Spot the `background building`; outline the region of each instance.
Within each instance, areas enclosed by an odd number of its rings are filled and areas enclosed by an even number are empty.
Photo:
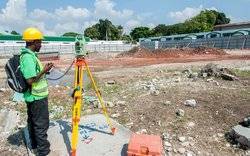
[[[228,24],[218,25],[214,26],[214,31],[222,31],[227,30],[242,29],[250,29],[250,22],[239,22],[241,23],[236,23]]]

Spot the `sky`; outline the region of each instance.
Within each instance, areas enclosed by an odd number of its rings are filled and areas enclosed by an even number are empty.
[[[211,9],[223,12],[229,17],[231,18],[231,23],[250,21],[250,11],[249,13],[250,0],[0,0],[0,31],[10,31],[14,30],[20,33],[22,33],[24,29],[31,26],[39,28],[46,35],[61,35],[66,32],[74,32],[83,33],[84,29],[97,23],[100,18],[107,18],[112,21],[116,25],[123,25],[125,33],[129,33],[130,30],[138,26],[147,26],[152,28],[160,24],[172,24],[184,21],[198,14],[202,10],[207,9]]]

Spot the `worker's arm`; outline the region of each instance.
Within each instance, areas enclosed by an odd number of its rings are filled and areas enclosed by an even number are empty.
[[[53,63],[47,63],[41,72],[38,73],[37,76],[27,79],[27,83],[30,85],[32,85],[32,83],[36,82],[45,74],[49,71],[51,71],[49,70],[53,67]]]

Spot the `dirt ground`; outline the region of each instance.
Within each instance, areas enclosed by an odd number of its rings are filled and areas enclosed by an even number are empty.
[[[88,62],[100,89],[103,97],[106,102],[111,102],[115,105],[108,108],[110,115],[117,120],[121,124],[127,127],[134,132],[159,135],[168,135],[167,155],[187,155],[188,153],[194,155],[213,155],[217,156],[226,155],[247,155],[248,151],[241,149],[236,145],[231,145],[223,135],[228,131],[245,117],[250,115],[250,55],[249,51],[245,52],[240,55],[219,50],[211,51],[209,53],[199,52],[194,54],[190,51],[184,55],[175,56],[177,54],[165,55],[140,55],[114,54],[108,54],[94,53],[87,57]],[[49,106],[52,121],[61,118],[69,118],[71,114],[72,99],[70,95],[73,89],[72,86],[58,86],[54,87],[50,87]],[[238,81],[227,81],[220,78],[210,77],[188,77],[183,71],[188,69],[194,73],[198,73],[208,63],[218,64],[219,67],[227,68],[234,72],[239,79]],[[25,125],[26,111],[25,104],[7,103],[11,99],[12,91],[8,91],[0,93],[0,97],[4,103],[2,103],[1,108],[11,108],[21,112],[22,119],[21,123]],[[2,141],[0,148],[0,152],[4,152],[8,155],[24,155],[24,145],[19,139],[20,145],[13,144],[9,141]],[[64,70],[68,67],[74,56],[70,55],[61,56],[60,60],[54,61],[57,69]],[[86,100],[82,115],[100,112],[102,110],[90,102]],[[184,105],[185,100],[194,99],[197,103],[196,107],[189,107]],[[94,91],[90,89],[92,87],[87,84],[85,88],[85,96],[94,96]],[[175,114],[180,109],[184,111],[184,116],[179,116]],[[180,141],[182,137],[185,141]],[[185,151],[182,154],[183,147]],[[113,84],[109,84],[111,80]]]

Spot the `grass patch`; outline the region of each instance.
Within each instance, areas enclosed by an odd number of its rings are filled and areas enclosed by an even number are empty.
[[[102,92],[104,92],[106,94],[110,94],[118,92],[121,90],[121,85],[119,84],[114,84],[112,85],[106,85],[102,86]]]
[[[188,121],[188,117],[185,115],[182,117],[176,117],[176,118],[173,122],[172,124],[173,130],[176,134],[180,129],[184,129],[183,124],[184,126],[187,121]]]
[[[241,70],[237,69],[232,69],[232,70],[236,75],[237,76],[241,77],[250,78],[250,71]]]

